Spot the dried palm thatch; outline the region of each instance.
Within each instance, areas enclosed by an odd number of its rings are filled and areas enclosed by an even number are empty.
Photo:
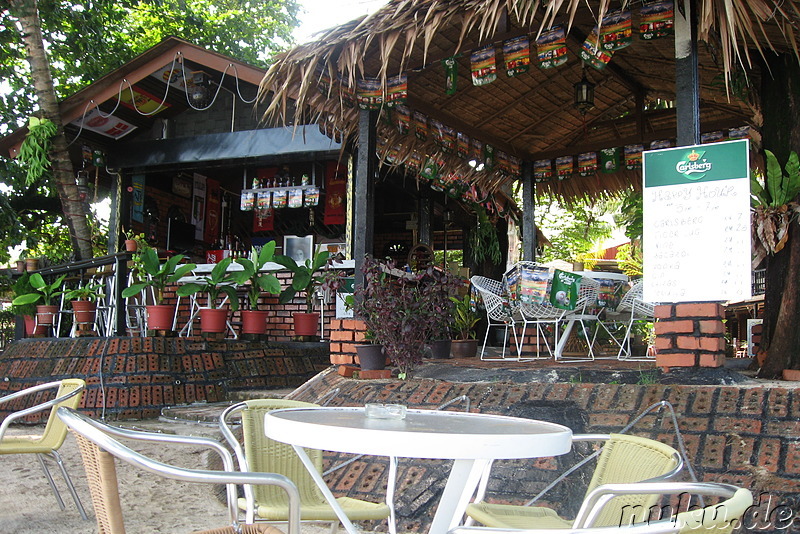
[[[674,56],[667,46],[636,45],[647,52],[623,56],[598,84],[596,108],[591,116],[581,116],[566,103],[572,101],[572,85],[579,77],[579,66],[549,71],[546,78],[527,81],[512,78],[499,80],[478,93],[471,86],[450,97],[443,95],[439,62],[447,57],[460,57],[478,46],[526,33],[534,37],[558,21],[575,30],[569,45],[574,49],[611,8],[611,0],[390,0],[383,8],[371,15],[322,32],[316,40],[283,53],[266,73],[259,90],[260,101],[266,102],[265,121],[293,124],[319,122],[328,131],[357,142],[357,108],[349,107],[340,88],[354,88],[360,78],[377,78],[385,91],[387,78],[402,73],[409,73],[409,105],[524,161],[583,149],[591,136],[597,135],[596,144],[644,139],[648,124],[654,132],[674,129],[674,120],[654,115],[642,119],[639,114],[644,99],[669,99],[674,88],[674,76],[663,76]],[[707,43],[708,69],[702,73],[702,100],[713,104],[702,120],[713,125],[733,116],[743,124],[753,113],[752,105],[731,99],[729,81],[733,73],[753,67],[752,49],[761,54],[771,50],[792,51],[799,57],[794,28],[800,19],[797,0],[698,0],[698,34]],[[477,173],[465,160],[442,152],[431,141],[398,135],[389,123],[379,127],[384,156],[392,152],[391,165],[403,165],[412,154],[441,158],[450,170],[491,192],[516,177],[497,169]],[[631,186],[630,176],[623,174],[540,184],[538,188],[567,197]],[[645,71],[651,82],[646,87],[637,71]]]

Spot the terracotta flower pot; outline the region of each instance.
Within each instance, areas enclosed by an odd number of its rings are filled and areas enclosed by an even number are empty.
[[[469,339],[465,340],[452,340],[451,351],[453,358],[472,358],[476,357],[478,348],[478,339]]]
[[[383,345],[356,345],[357,356],[358,362],[362,370],[380,370],[385,369],[386,361],[386,357],[383,351]]]
[[[18,273],[22,273],[26,271],[26,264],[25,260],[17,260],[16,263],[16,270]]]
[[[36,324],[36,320],[34,316],[27,315],[23,317],[25,328],[25,333],[27,337],[32,337],[38,335],[44,335],[46,332],[46,326],[41,324]]]
[[[782,376],[783,380],[792,381],[800,381],[800,370],[794,369],[784,369],[782,372]]]
[[[319,320],[319,313],[298,313],[293,314],[294,328],[294,332],[296,336],[312,336],[317,335]]]
[[[33,271],[38,270],[39,262],[38,258],[29,258],[25,260],[26,262],[26,267],[27,271]]]
[[[200,324],[202,332],[219,333],[225,331],[228,312],[228,308],[200,308]]]
[[[175,308],[171,305],[151,305],[146,306],[147,316],[147,328],[150,330],[171,330],[173,327],[173,322],[175,314]]]
[[[55,316],[58,313],[59,307],[55,305],[37,305],[37,320],[39,325],[53,325]]]
[[[127,252],[136,252],[138,244],[136,240],[125,240],[124,242],[125,248]]]
[[[268,312],[257,310],[242,310],[241,314],[242,322],[242,334],[265,334],[267,326],[266,320]]]
[[[73,300],[71,303],[74,314],[74,321],[79,324],[85,324],[94,323],[96,315],[96,303],[91,301],[83,300]]]

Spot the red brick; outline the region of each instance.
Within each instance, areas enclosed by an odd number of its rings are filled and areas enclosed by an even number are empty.
[[[722,305],[718,303],[708,302],[702,303],[689,303],[677,304],[675,307],[676,317],[724,317],[724,309]]]
[[[786,451],[784,468],[785,474],[800,474],[800,443],[794,440],[785,443]]]
[[[329,350],[331,354],[336,353],[340,353],[341,351],[341,343],[330,343],[329,346]]]
[[[751,468],[756,458],[754,453],[755,443],[755,439],[751,437],[737,436],[730,440],[730,460],[727,468],[732,471],[739,471]]]
[[[676,339],[676,348],[684,350],[699,350],[701,345],[700,338],[692,336],[678,336]]]
[[[716,432],[741,434],[739,433],[756,434],[761,433],[762,422],[757,419],[749,419],[729,417],[716,417],[713,424],[713,428]]]
[[[762,436],[759,440],[758,466],[762,467],[771,472],[777,472],[780,458],[780,440],[776,439],[767,439]]]
[[[702,456],[701,461],[704,468],[724,468],[724,455],[726,443],[726,440],[724,436],[710,434],[705,436],[704,445],[702,451]]]
[[[330,341],[345,341],[352,342],[354,339],[353,331],[342,330],[338,331],[334,330],[330,332]]]
[[[665,337],[657,336],[655,340],[655,346],[658,352],[669,350],[675,348],[673,343],[673,339],[669,337]]]
[[[720,367],[724,366],[725,356],[723,353],[718,353],[716,354],[700,354],[700,363],[699,361],[701,367]]]
[[[673,315],[673,309],[674,309],[673,305],[666,304],[664,305],[655,305],[655,317],[658,319],[670,319]]]
[[[330,322],[330,329],[333,330],[338,330],[342,329],[342,320],[340,319],[331,319]]]
[[[392,373],[391,369],[385,369],[383,370],[359,370],[359,379],[392,379]]]
[[[356,319],[346,319],[342,321],[342,329],[352,331],[360,331],[367,329],[363,321]]]
[[[695,366],[695,355],[688,353],[663,353],[659,352],[656,356],[656,365],[659,367],[691,367]]]
[[[700,333],[705,334],[722,334],[725,332],[725,328],[724,323],[720,320],[702,320],[698,321],[699,329]]]
[[[700,350],[712,352],[717,352],[724,355],[725,345],[725,339],[722,337],[703,337],[699,338],[700,342]]]
[[[660,335],[676,333],[694,333],[695,324],[693,320],[685,319],[683,320],[659,321],[655,323],[655,332],[657,336]]]
[[[338,365],[337,369],[337,373],[341,376],[346,377],[344,378],[349,378],[353,376],[354,372],[358,370],[357,366],[344,364],[342,365]]]
[[[330,359],[331,363],[335,365],[345,365],[354,363],[354,358],[352,355],[342,354],[331,354]]]
[[[356,349],[354,344],[343,343],[341,346],[341,352],[347,354],[353,354],[353,356],[356,352]]]

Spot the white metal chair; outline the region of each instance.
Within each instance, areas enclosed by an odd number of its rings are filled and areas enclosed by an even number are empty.
[[[652,482],[646,483],[601,485],[590,493],[582,504],[577,516],[569,527],[537,528],[534,522],[530,528],[521,529],[504,527],[500,528],[469,526],[461,526],[450,530],[448,534],[614,534],[623,531],[629,534],[701,534],[705,533],[728,534],[740,524],[740,520],[753,502],[752,494],[749,490],[726,484],[707,482]],[[679,497],[678,507],[671,506],[648,508],[640,507],[631,511],[632,515],[624,522],[608,526],[595,526],[596,519],[601,516],[606,506],[616,498],[638,495],[667,495]],[[726,500],[699,508],[690,501],[693,495],[718,497]]]
[[[508,341],[508,333],[510,328],[514,336],[515,346],[519,352],[519,343],[516,333],[514,320],[507,296],[503,296],[503,286],[502,282],[476,275],[471,278],[471,282],[481,296],[487,316],[487,327],[481,352],[481,360],[510,360],[516,358],[506,358],[505,354]],[[500,358],[487,357],[485,351],[491,328],[503,328],[504,332],[502,353]]]
[[[89,418],[69,408],[59,408],[58,416],[76,436],[82,455],[96,514],[99,532],[107,534],[124,534],[125,530],[115,468],[115,458],[162,477],[189,482],[226,485],[228,502],[229,522],[226,527],[202,531],[208,534],[254,534],[258,533],[280,534],[279,530],[267,525],[243,525],[239,522],[236,507],[236,485],[267,485],[277,487],[288,496],[288,534],[300,534],[299,507],[299,495],[296,486],[285,476],[273,473],[236,472],[231,454],[219,441],[208,438],[120,429]],[[223,471],[193,469],[166,464],[143,455],[120,442],[115,438],[203,447],[215,452],[220,456],[223,466]],[[176,499],[168,498],[167,503]]]
[[[599,282],[584,275],[581,280],[575,308],[571,310],[567,310],[559,320],[560,324],[566,322],[566,327],[557,342],[555,356],[555,361],[596,360],[594,348],[599,322],[599,314],[602,310],[598,307],[598,298],[600,286]],[[588,356],[564,356],[564,351],[572,330],[576,324],[580,324],[580,333],[586,341],[588,348]]]
[[[617,357],[620,360],[637,361],[650,360],[655,357],[647,354],[640,356],[634,356],[631,351],[631,333],[634,323],[638,321],[654,322],[655,318],[655,304],[643,301],[643,279],[636,280],[627,293],[623,296],[618,305],[615,312],[608,313],[608,318],[619,324],[623,324],[625,329],[621,340],[616,340],[620,347]]]

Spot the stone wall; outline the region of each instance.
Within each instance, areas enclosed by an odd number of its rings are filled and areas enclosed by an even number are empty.
[[[246,389],[273,389],[297,387],[328,366],[328,348],[326,343],[283,343],[230,341],[208,341],[198,338],[133,337],[129,338],[90,338],[24,339],[11,344],[0,356],[0,395],[62,378],[83,378],[88,382],[80,408],[92,417],[104,416],[108,419],[137,419],[158,417],[163,407],[198,402],[220,402],[228,399],[231,391]],[[0,417],[23,406],[9,403],[1,406]],[[29,421],[38,422],[41,417],[31,417]]]
[[[368,402],[402,403],[411,407],[434,408],[464,394],[471,400],[471,411],[535,418],[565,424],[578,433],[605,433],[618,431],[646,408],[662,400],[674,405],[680,431],[693,466],[700,480],[726,482],[750,488],[763,509],[771,496],[770,509],[794,510],[792,517],[798,517],[800,497],[800,398],[795,388],[750,386],[631,385],[575,383],[523,383],[489,382],[459,383],[428,379],[363,381],[343,378],[332,369],[323,373],[291,395],[298,400],[313,401],[333,389],[340,388],[330,405],[362,405]],[[398,531],[424,532],[443,488],[449,467],[440,461],[401,459],[398,480]],[[576,447],[575,452],[559,457],[536,460],[496,462],[488,493],[494,502],[524,503],[558,475],[590,451],[584,447]],[[364,499],[379,500],[384,497],[387,465],[381,458],[365,457],[327,476],[333,491]],[[679,448],[669,412],[663,410],[643,417],[629,432],[662,441]],[[585,467],[571,478],[572,483],[561,484],[541,502],[560,507],[565,503],[580,502],[593,467]],[[331,454],[326,460],[326,467],[348,456]],[[751,515],[744,525],[754,525],[758,517]],[[464,402],[458,402],[449,409],[464,410]],[[747,530],[771,530],[761,525]],[[566,506],[566,513],[575,513],[574,506]]]

